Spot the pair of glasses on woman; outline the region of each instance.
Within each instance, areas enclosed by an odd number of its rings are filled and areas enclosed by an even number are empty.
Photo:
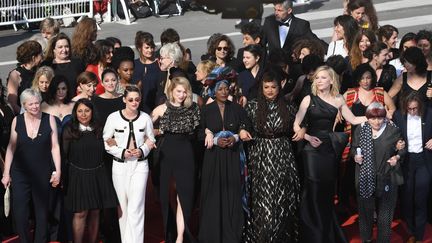
[[[139,98],[134,98],[136,99],[132,98],[130,98],[126,100],[130,103],[131,103],[135,101],[136,102],[138,103],[142,100]]]
[[[216,49],[219,51],[225,50],[223,51],[229,51],[229,47],[218,47]]]

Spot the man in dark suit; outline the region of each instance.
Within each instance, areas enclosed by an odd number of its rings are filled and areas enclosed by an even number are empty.
[[[311,31],[310,24],[308,21],[295,17],[293,13],[293,4],[291,0],[276,0],[274,4],[274,15],[271,15],[265,18],[263,28],[263,32],[264,36],[263,41],[264,46],[267,46],[269,52],[276,49],[281,48],[286,49],[291,55],[292,51],[292,47],[295,41],[301,38],[305,38],[318,39],[318,37]]]

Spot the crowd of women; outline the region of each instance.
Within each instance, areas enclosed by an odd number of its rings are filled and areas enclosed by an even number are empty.
[[[344,209],[350,215],[358,211],[359,231],[362,242],[372,242],[374,221],[378,229],[377,242],[390,242],[392,222],[397,201],[401,202],[401,216],[408,226],[409,242],[423,242],[427,220],[429,188],[432,180],[432,113],[430,102],[432,95],[432,31],[404,34],[397,49],[398,28],[388,25],[380,26],[371,0],[348,0],[345,14],[335,18],[334,40],[328,45],[311,34],[288,40],[291,49],[266,49],[269,38],[255,22],[242,26],[243,44],[235,57],[234,44],[228,36],[216,32],[209,38],[206,52],[196,66],[192,63],[190,50],[183,46],[175,29],[165,29],[160,37],[162,45],[157,51],[152,33],[138,31],[134,37],[138,56],[116,38],[98,39],[95,19],[84,18],[75,28],[72,38],[61,32],[55,20],[47,19],[41,23],[42,38],[23,42],[17,49],[18,66],[8,74],[6,91],[2,86],[0,103],[2,159],[2,185],[12,191],[11,205],[14,229],[22,242],[60,241],[65,242],[96,242],[102,234],[106,242],[143,243],[147,181],[151,180],[159,196],[165,242],[348,242],[335,207]],[[279,22],[279,31],[296,26],[291,0],[275,2],[275,17]],[[199,228],[190,227],[193,210],[199,210]],[[10,228],[10,217],[1,219],[2,230]],[[30,218],[34,219],[34,235],[30,236]]]

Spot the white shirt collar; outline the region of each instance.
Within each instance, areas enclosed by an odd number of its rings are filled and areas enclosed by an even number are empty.
[[[89,126],[85,126],[80,123],[79,126],[79,130],[82,131],[93,131],[93,128]]]
[[[421,117],[417,115],[413,115],[415,116],[408,114],[407,115],[407,119],[410,120],[419,120]]]

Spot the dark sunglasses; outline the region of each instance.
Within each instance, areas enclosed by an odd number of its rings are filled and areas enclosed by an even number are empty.
[[[134,101],[139,103],[141,100],[140,98],[134,98],[136,99],[130,98],[126,100],[131,103]]]
[[[219,51],[225,50],[223,51],[229,51],[229,47],[218,47],[216,49]]]

